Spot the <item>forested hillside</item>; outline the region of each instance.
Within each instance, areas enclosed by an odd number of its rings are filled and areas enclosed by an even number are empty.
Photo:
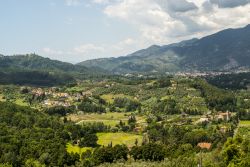
[[[158,72],[163,73],[167,72],[190,71],[220,71],[227,70],[225,71],[236,69],[241,67],[245,67],[249,68],[250,60],[250,42],[248,37],[250,36],[250,25],[246,26],[247,27],[236,29],[227,29],[200,39],[193,39],[174,44],[162,46],[154,45],[146,49],[140,50],[127,56],[115,58],[108,58],[84,61],[84,62],[78,64],[88,67],[97,67],[117,73],[123,74],[126,73],[153,73]]]
[[[0,56],[0,84],[12,84],[27,85],[48,86],[59,85],[71,83],[74,83],[76,79],[97,78],[107,74],[103,71],[100,71],[96,69],[89,69],[85,67],[81,66],[49,59],[50,58],[46,58],[33,54],[26,55],[4,56]]]

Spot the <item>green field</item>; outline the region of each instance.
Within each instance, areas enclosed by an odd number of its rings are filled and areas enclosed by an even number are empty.
[[[4,98],[3,100],[3,95],[0,94],[0,101],[2,101],[2,102],[6,100]]]
[[[74,114],[68,115],[68,119],[74,122],[77,122],[77,124],[85,123],[102,122],[106,125],[114,126],[118,124],[120,121],[121,120],[126,123],[127,122],[129,117],[131,114],[130,112],[126,113],[110,112],[106,113],[100,114],[95,113],[89,114],[78,114],[80,115]],[[145,118],[143,117],[136,116],[136,117],[138,123],[142,123],[145,122]]]
[[[76,145],[72,145],[71,143],[67,143],[66,148],[68,153],[76,153],[80,155],[84,152],[86,152],[87,150],[91,150],[94,148],[88,147],[84,147],[82,148]]]
[[[21,106],[28,106],[28,103],[23,101],[23,99],[16,99],[14,103]]]
[[[82,92],[86,90],[86,88],[78,86],[74,86],[76,87],[71,87],[66,89],[65,91],[68,92]]]
[[[249,127],[250,129],[250,121],[240,121],[240,124],[238,124],[242,127]]]
[[[123,144],[128,145],[126,146],[131,147],[135,145],[136,138],[138,141],[138,145],[141,145],[143,137],[141,135],[137,135],[128,133],[97,133],[98,139],[97,143],[100,145],[107,146],[112,142],[112,145]]]
[[[239,134],[240,135],[244,137],[245,138],[250,138],[250,121],[240,121],[238,130],[237,135]]]
[[[121,97],[122,98],[126,97],[127,98],[132,99],[133,97],[127,95],[121,94],[104,94],[106,95],[102,95],[101,98],[105,100],[107,102],[111,104],[113,103],[115,98]]]

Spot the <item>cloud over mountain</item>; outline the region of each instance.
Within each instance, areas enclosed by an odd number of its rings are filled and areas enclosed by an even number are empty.
[[[248,4],[249,0],[211,0],[209,1],[203,0],[135,0],[121,0],[114,2],[110,2],[104,9],[104,13],[110,18],[122,20],[136,27],[141,36],[141,43],[147,44],[151,43],[162,44],[173,42],[193,37],[200,37],[226,28],[243,26],[249,23],[250,17],[250,5]]]

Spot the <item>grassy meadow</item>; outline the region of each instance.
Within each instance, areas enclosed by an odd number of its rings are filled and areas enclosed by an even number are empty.
[[[67,143],[66,148],[68,153],[76,153],[80,155],[84,152],[86,152],[87,150],[91,150],[94,148],[88,147],[84,147],[82,148],[76,145],[72,145],[71,143]]]
[[[138,145],[141,145],[143,137],[141,135],[137,135],[128,133],[97,133],[98,139],[97,143],[100,145],[107,146],[112,142],[112,145],[123,144],[128,145],[126,146],[131,147],[135,145],[136,138],[138,141]]]
[[[72,121],[78,123],[76,124],[87,123],[101,122],[104,123],[106,125],[114,127],[115,125],[119,124],[120,120],[126,123],[127,123],[128,119],[131,114],[130,112],[125,113],[111,112],[106,112],[108,113],[97,114],[99,113],[83,114],[72,114],[67,116],[68,119]],[[141,123],[145,122],[145,117],[140,116],[136,116],[137,122],[139,123]]]
[[[0,94],[0,101],[3,102],[5,101],[4,96]]]
[[[249,127],[250,129],[250,121],[248,120],[246,121],[240,121],[240,125],[239,123],[240,127]]]
[[[238,130],[237,135],[241,135],[245,138],[250,138],[250,121],[249,120],[247,121],[240,121]]]
[[[107,102],[111,104],[115,103],[114,102],[114,99],[117,98],[121,97],[119,98],[126,98],[124,97],[131,99],[134,97],[122,94],[103,94],[105,95],[101,95],[101,98],[105,100]]]

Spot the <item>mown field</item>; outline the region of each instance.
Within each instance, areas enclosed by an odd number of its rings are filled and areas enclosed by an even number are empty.
[[[138,140],[138,145],[141,145],[143,137],[141,135],[137,135],[128,133],[97,133],[98,139],[97,143],[100,145],[107,146],[112,142],[112,145],[123,144],[128,145],[126,146],[131,147],[135,145],[135,141]]]
[[[91,150],[94,148],[88,147],[84,147],[82,148],[76,145],[72,145],[71,143],[68,143],[66,147],[68,153],[76,153],[80,155],[84,152],[86,152],[87,150]]]
[[[111,144],[111,142],[113,146],[118,144],[121,145],[123,144],[129,146],[127,147],[131,147],[135,146],[135,142],[136,140],[138,141],[138,145],[141,145],[142,143],[142,138],[144,138],[140,135],[139,135],[128,133],[120,132],[122,133],[97,133],[97,135],[98,139],[97,144],[101,146],[107,146]],[[67,143],[66,148],[68,153],[76,153],[80,155],[88,150],[92,150],[94,148],[88,147],[80,147],[77,145],[72,145],[71,143]]]
[[[100,114],[96,113],[86,114],[72,114],[67,116],[68,119],[72,121],[78,123],[76,124],[87,123],[102,122],[106,125],[112,126],[112,127],[118,124],[119,124],[120,120],[126,123],[127,122],[129,117],[132,114],[129,112],[125,113],[111,112],[107,112],[109,113],[104,113]],[[145,117],[141,116],[136,116],[137,121],[138,123],[142,123],[145,122]]]
[[[245,138],[250,138],[250,121],[240,121],[238,130],[237,135],[240,135],[244,137]]]
[[[240,127],[249,127],[250,129],[250,121],[240,121],[240,125],[239,123]]]
[[[19,98],[15,100],[14,103],[21,106],[28,106],[28,103],[26,102],[24,102],[24,100],[20,98]]]

